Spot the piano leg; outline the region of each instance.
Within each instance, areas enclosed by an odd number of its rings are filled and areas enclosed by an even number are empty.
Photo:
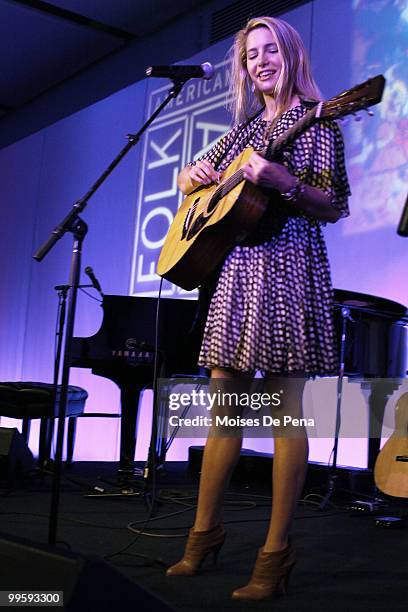
[[[143,386],[128,385],[121,387],[121,433],[119,469],[125,471],[133,471],[134,467],[134,459],[137,433],[136,430],[136,424],[139,400]]]

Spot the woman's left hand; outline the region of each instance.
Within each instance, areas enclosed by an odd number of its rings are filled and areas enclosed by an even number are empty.
[[[295,183],[295,177],[289,172],[285,166],[275,162],[268,161],[256,152],[254,152],[247,163],[242,167],[243,175],[245,179],[256,185],[269,188],[276,189],[281,193],[285,193],[291,190]]]

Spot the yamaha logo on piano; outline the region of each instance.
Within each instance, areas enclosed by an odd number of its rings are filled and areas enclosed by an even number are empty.
[[[128,362],[141,363],[153,363],[154,359],[154,351],[129,350],[125,350],[119,349],[117,350],[112,350],[112,358],[125,358]]]

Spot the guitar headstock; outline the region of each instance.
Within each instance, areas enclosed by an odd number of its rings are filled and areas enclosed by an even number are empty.
[[[378,75],[368,80],[363,83],[343,92],[327,101],[322,103],[320,114],[315,116],[321,119],[335,119],[346,115],[351,114],[374,105],[381,101],[385,85],[385,79],[383,75]]]

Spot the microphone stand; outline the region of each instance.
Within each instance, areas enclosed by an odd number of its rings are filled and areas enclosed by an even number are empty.
[[[164,101],[159,106],[136,134],[127,134],[128,142],[92,186],[83,198],[79,199],[68,214],[52,232],[48,239],[42,244],[33,256],[36,261],[41,262],[56,243],[65,233],[69,232],[73,234],[73,245],[71,259],[67,316],[65,331],[65,337],[62,376],[59,398],[57,441],[48,533],[48,544],[55,546],[57,537],[63,445],[71,356],[72,339],[73,335],[78,288],[80,279],[82,246],[88,230],[87,224],[81,219],[80,215],[85,209],[89,200],[133,146],[137,144],[145,131],[171,100],[177,97],[188,78],[173,80],[173,85]],[[54,397],[58,398],[57,387],[54,391]],[[54,383],[59,379],[56,375]],[[56,405],[53,413],[56,414]]]
[[[407,196],[403,210],[401,216],[397,230],[398,235],[402,237],[407,237],[408,235],[408,196]]]

